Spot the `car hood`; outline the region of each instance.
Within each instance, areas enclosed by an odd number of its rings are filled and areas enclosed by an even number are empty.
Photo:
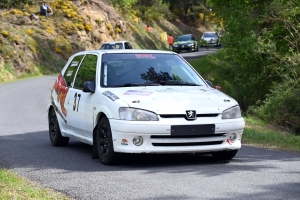
[[[160,114],[178,114],[185,113],[186,110],[196,110],[197,114],[218,113],[222,113],[226,109],[233,106],[237,105],[237,103],[234,99],[219,91],[213,88],[201,86],[150,86],[148,87],[112,88],[108,88],[109,92],[114,94],[121,100],[125,101],[128,105],[130,107],[138,108],[151,111]]]
[[[175,41],[174,44],[189,44],[195,42],[192,40],[189,40],[185,41]]]

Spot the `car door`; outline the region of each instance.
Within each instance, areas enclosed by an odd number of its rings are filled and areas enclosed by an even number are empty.
[[[72,131],[77,134],[87,137],[92,137],[93,125],[93,114],[94,110],[93,107],[93,93],[89,93],[83,92],[83,85],[85,81],[92,81],[96,83],[96,72],[98,56],[95,54],[86,54],[79,68],[73,83],[73,87],[69,89],[69,96],[68,103],[69,101],[68,114],[68,123]]]
[[[53,101],[56,101],[57,110],[57,111],[63,120],[64,123],[61,124],[61,129],[64,131],[68,129],[69,129],[68,124],[68,119],[67,121],[68,115],[68,111],[67,113],[68,107],[68,101],[69,88],[72,87],[72,83],[74,79],[75,75],[84,55],[79,55],[75,57],[74,57],[68,65],[65,71],[64,72],[63,70],[61,74],[59,74],[57,83],[54,86],[55,91],[57,95]]]

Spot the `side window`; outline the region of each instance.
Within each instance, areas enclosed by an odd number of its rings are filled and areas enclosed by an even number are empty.
[[[123,49],[123,44],[121,43],[116,43],[116,49]]]
[[[125,44],[127,44],[129,49],[133,49],[132,45],[128,42]]]
[[[85,55],[80,55],[75,57],[73,57],[75,58],[71,61],[64,74],[63,77],[66,83],[67,87],[70,87],[73,81],[74,77],[82,59],[84,56]]]
[[[87,54],[82,63],[78,71],[74,84],[74,88],[81,89],[83,89],[83,83],[86,81],[95,81],[97,64],[97,55]]]

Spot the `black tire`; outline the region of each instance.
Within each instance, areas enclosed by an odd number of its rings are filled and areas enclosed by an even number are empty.
[[[238,150],[232,150],[230,151],[226,151],[216,152],[212,153],[212,155],[215,159],[222,160],[229,160],[233,158],[237,154]]]
[[[97,152],[99,156],[100,162],[105,165],[112,165],[117,163],[119,154],[115,152],[114,153],[112,138],[111,130],[109,122],[107,118],[102,118],[99,123],[97,129],[96,138],[96,146]]]
[[[59,125],[57,117],[54,109],[51,109],[49,115],[49,135],[51,143],[54,146],[65,146],[67,145],[69,141],[69,137],[64,137],[61,135],[61,131]]]

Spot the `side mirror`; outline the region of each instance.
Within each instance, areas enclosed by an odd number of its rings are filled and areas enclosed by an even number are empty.
[[[209,80],[206,80],[206,83],[211,87],[213,87],[212,81],[211,83]]]
[[[95,93],[95,83],[91,81],[85,81],[83,85],[84,85],[83,90],[83,92],[86,92]]]

